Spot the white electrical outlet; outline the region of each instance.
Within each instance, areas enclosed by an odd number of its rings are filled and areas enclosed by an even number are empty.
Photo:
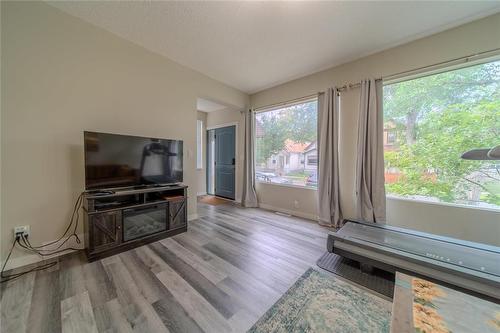
[[[28,237],[30,233],[30,226],[28,225],[24,226],[18,226],[14,228],[14,237],[18,236],[19,235],[23,235],[26,237]]]
[[[294,208],[299,208],[299,201],[298,200],[294,200]]]

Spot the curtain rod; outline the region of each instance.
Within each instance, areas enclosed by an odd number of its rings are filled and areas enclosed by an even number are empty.
[[[440,67],[454,62],[465,63],[469,62],[473,60],[478,60],[482,58],[487,58],[489,54],[490,56],[500,55],[500,48],[494,49],[469,55],[449,60],[404,71],[377,78],[376,81],[381,80],[386,80],[395,79],[402,76],[406,76],[412,73],[416,74],[426,69],[436,67]],[[317,93],[277,103],[256,108],[252,111],[258,112],[257,111],[266,109],[270,109],[300,101],[315,97],[324,92],[322,91],[317,92]],[[339,91],[344,91],[348,89],[356,88],[360,86],[362,82],[358,82],[354,83],[349,83],[339,87],[334,87]]]
[[[376,81],[381,80],[386,80],[395,79],[399,78],[403,76],[408,76],[413,73],[416,74],[424,70],[437,67],[436,69],[455,62],[462,63],[467,63],[473,60],[477,60],[488,57],[488,55],[494,56],[499,54],[500,48],[494,49],[469,55],[445,61],[408,70],[392,74],[376,79]],[[339,87],[336,87],[338,91],[342,91],[353,88],[358,88],[361,84],[361,82],[354,83],[349,83]]]
[[[256,108],[252,111],[257,112],[260,110],[265,110],[272,109],[278,107],[283,106],[297,102],[304,100],[311,99],[318,96],[318,95],[323,92],[317,92],[317,93],[297,98],[296,98],[282,102],[272,104]]]
[[[335,87],[337,91],[344,91],[348,89],[356,88],[360,86],[361,86],[361,82],[357,82],[355,83],[349,83],[339,87]],[[383,79],[381,78],[377,78],[376,81],[380,81]]]

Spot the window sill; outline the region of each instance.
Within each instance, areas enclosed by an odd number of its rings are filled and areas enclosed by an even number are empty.
[[[487,211],[491,212],[500,213],[500,208],[498,209],[486,207],[480,207],[462,204],[459,204],[443,202],[428,201],[420,199],[415,199],[403,197],[401,197],[393,195],[388,195],[387,194],[386,199],[400,201],[405,201],[431,205],[444,206],[458,208],[475,209],[473,210]]]
[[[317,188],[315,187],[304,186],[289,184],[282,184],[269,182],[257,181],[256,179],[255,183],[258,184],[262,184],[275,186],[292,188],[303,189],[308,190],[317,191]]]

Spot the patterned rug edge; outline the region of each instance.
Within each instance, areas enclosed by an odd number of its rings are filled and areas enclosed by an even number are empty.
[[[274,311],[274,308],[284,303],[289,295],[293,294],[297,289],[301,287],[301,282],[306,279],[315,271],[318,272],[311,266],[307,271],[302,274],[286,292],[271,306],[247,332],[247,333],[258,332],[257,329],[258,325],[270,319]]]
[[[314,267],[309,267],[294,283],[253,325],[246,333],[279,332],[286,332],[290,331],[290,327],[287,327],[287,324],[279,320],[274,323],[282,323],[286,326],[280,326],[280,328],[276,330],[262,330],[262,328],[269,324],[268,321],[272,323],[277,311],[292,299],[293,301],[294,294],[298,294],[307,282],[313,273],[323,278],[331,279],[339,281],[341,285],[343,284],[347,286],[347,288],[353,288],[363,292],[364,287],[327,271],[320,270]],[[364,293],[368,293],[369,297],[373,297],[389,304],[393,303],[389,300],[388,300],[382,295],[377,295],[377,293],[373,293],[365,289]],[[291,322],[295,322],[301,317],[287,317],[293,320]],[[334,332],[348,332],[343,330],[339,331],[335,330]],[[386,311],[390,312],[390,304],[389,307]],[[388,333],[389,329],[390,328],[386,327]],[[382,330],[381,332],[386,332],[386,330]],[[361,332],[365,332],[363,329]]]

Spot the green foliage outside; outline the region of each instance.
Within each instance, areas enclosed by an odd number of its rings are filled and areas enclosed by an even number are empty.
[[[257,163],[263,163],[273,155],[281,151],[285,148],[285,142],[287,139],[301,143],[308,143],[316,140],[317,126],[317,101],[313,101],[296,105],[272,111],[260,113],[256,114],[256,125],[257,131],[261,131],[264,135],[257,135],[255,139],[255,158]]]
[[[492,147],[500,144],[500,62],[494,62],[384,86],[384,116],[387,127],[393,127],[397,138],[397,146],[391,150],[386,149],[384,156],[386,169],[390,171],[396,170],[401,174],[397,181],[386,184],[387,193],[405,196],[429,196],[447,202],[469,203],[473,201],[481,201],[500,206],[500,174],[498,161],[469,161],[459,158],[463,153],[471,149]]]

